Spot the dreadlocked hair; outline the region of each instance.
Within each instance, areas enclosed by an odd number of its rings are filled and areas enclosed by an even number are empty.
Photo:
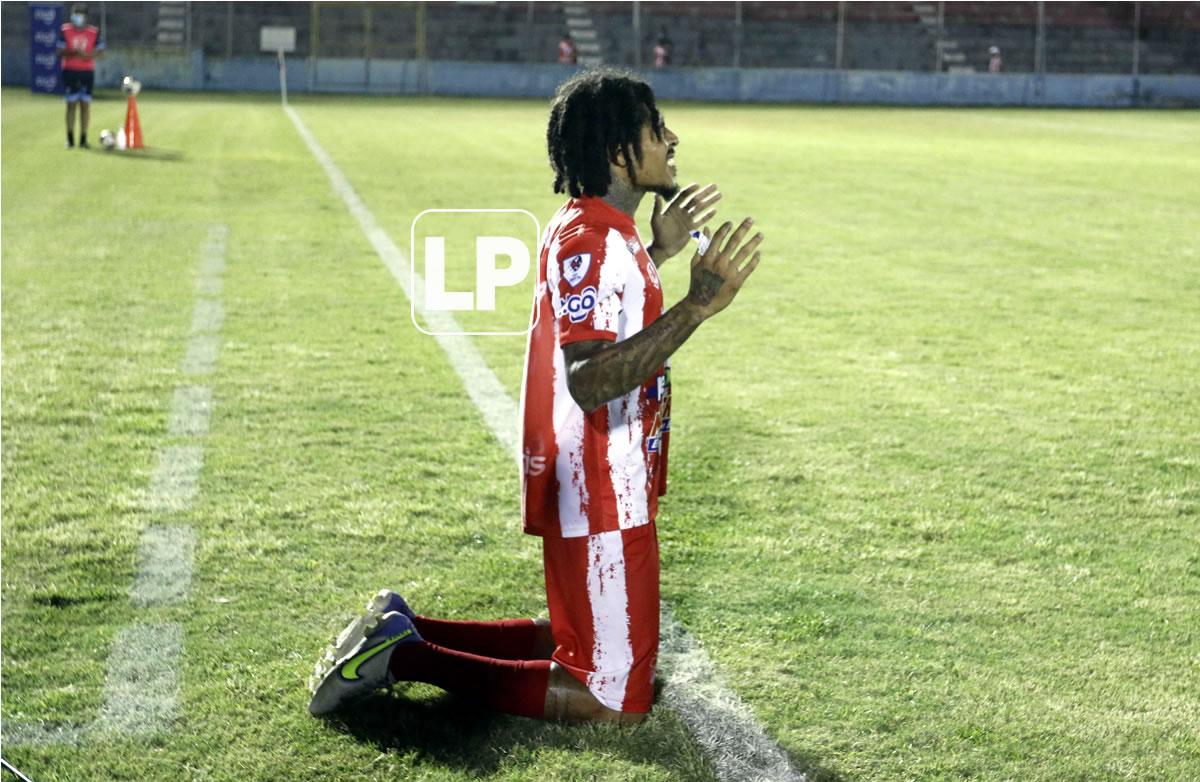
[[[555,175],[554,188],[555,193],[569,192],[572,197],[589,196],[601,197],[607,194],[611,181],[610,163],[620,151],[626,161],[642,160],[641,129],[648,121],[657,138],[662,139],[663,125],[651,86],[630,72],[609,68],[583,71],[560,85],[553,100],[547,132],[547,143],[550,162]]]

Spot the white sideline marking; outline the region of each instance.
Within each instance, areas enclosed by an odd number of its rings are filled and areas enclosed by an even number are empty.
[[[792,769],[785,752],[770,739],[738,696],[715,681],[702,689],[696,686],[700,677],[716,670],[701,646],[665,610],[662,619],[664,634],[660,655],[666,669],[682,677],[680,681],[672,681],[664,692],[675,691],[665,702],[680,714],[710,758],[722,782],[803,782],[805,776]],[[519,440],[517,434],[518,410],[514,402],[468,337],[440,337],[436,338],[499,443],[521,464]],[[408,265],[402,252],[397,248],[356,193],[351,184],[289,105],[284,110],[379,256],[411,301]],[[436,331],[462,331],[451,314],[437,311],[424,313],[425,321]],[[417,275],[413,283],[423,287],[423,281]]]
[[[148,510],[155,512],[164,512],[185,510],[190,507],[197,491],[199,475],[203,465],[203,449],[197,445],[169,446],[160,449],[158,463],[151,477],[150,493],[148,500]]]
[[[218,300],[201,298],[196,300],[192,324],[192,333],[196,334],[208,332],[219,332],[224,320],[224,311],[222,303]]]
[[[21,722],[11,719],[5,719],[3,725],[2,744],[18,746],[42,746],[77,745],[82,742],[85,730],[74,724],[49,724],[38,722]]]
[[[199,334],[194,336],[189,340],[181,368],[184,374],[191,375],[200,375],[213,373],[219,346],[219,337],[211,334]]]
[[[522,460],[516,426],[517,420],[516,407],[500,382],[484,361],[469,336],[440,335],[435,338],[446,354],[456,372],[463,381],[468,394],[483,416],[489,428],[507,452],[513,455],[519,466]],[[410,300],[412,296],[409,287],[411,269],[405,257],[375,220],[374,216],[358,196],[347,179],[290,106],[285,106],[284,110],[292,120],[301,136],[329,178],[334,188],[358,223],[380,258]],[[429,311],[422,315],[432,330],[440,332],[463,331],[449,312]],[[413,281],[419,289],[425,286],[421,276],[413,274]]]
[[[183,629],[179,623],[135,624],[119,631],[112,644],[102,706],[95,721],[87,725],[58,725],[4,720],[3,743],[31,745],[78,745],[86,739],[109,739],[166,732],[177,715],[179,664],[183,651]],[[186,601],[192,582],[196,536],[192,526],[159,524],[146,527],[141,534],[138,571],[129,597],[137,608],[156,608]],[[165,446],[159,449],[157,464],[151,476],[146,511],[163,515],[188,509],[195,498],[203,462],[203,448],[199,444]],[[182,366],[184,374],[207,374],[214,370],[224,312],[219,300],[197,299],[192,322],[193,337],[189,340]],[[212,389],[205,386],[180,386],[174,392],[168,419],[168,435],[179,438],[199,438],[207,434],[212,410]],[[228,226],[212,226],[202,249],[197,284],[200,295],[220,293]]]
[[[207,433],[212,409],[212,389],[204,386],[183,386],[175,389],[168,421],[168,434],[178,436],[199,436]]]
[[[658,662],[666,680],[661,701],[678,714],[698,742],[707,752],[719,778],[725,782],[791,782],[805,778],[792,767],[787,754],[767,736],[745,703],[726,685],[708,655],[699,644],[671,614],[664,602],[661,613],[661,636]]]
[[[226,240],[228,236],[228,226],[221,224],[211,227],[205,244],[202,250],[202,255],[199,273],[200,277],[219,277],[225,272],[226,252]]]
[[[140,552],[140,566],[130,593],[132,603],[139,607],[150,607],[180,603],[185,600],[190,589],[192,579],[196,536],[190,525],[148,526],[141,535]]]
[[[223,285],[223,279],[218,276],[198,276],[196,286],[198,295],[213,296],[218,296],[222,293]]]
[[[179,683],[178,678],[179,660],[183,651],[183,631],[178,623],[164,624],[135,624],[120,631],[114,641],[109,661],[103,705],[91,732],[101,737],[122,737],[160,732],[169,726],[176,716]]]

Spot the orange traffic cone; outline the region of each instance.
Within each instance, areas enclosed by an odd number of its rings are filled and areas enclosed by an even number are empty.
[[[126,148],[133,149],[144,147],[144,143],[138,115],[136,97],[132,94],[128,96],[127,111],[125,126]]]

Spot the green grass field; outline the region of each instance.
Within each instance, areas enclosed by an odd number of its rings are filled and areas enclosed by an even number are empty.
[[[1193,113],[706,106],[666,105],[667,123],[681,136],[680,177],[719,183],[725,220],[752,214],[767,237],[762,266],[733,307],[703,327],[676,356],[671,489],[660,517],[664,596],[772,736],[814,780],[1193,780],[1200,765],[1200,392],[1200,118]],[[113,637],[130,622],[179,622],[184,635],[178,718],[168,733],[145,738],[97,737],[77,746],[5,744],[4,755],[36,780],[708,780],[714,771],[675,715],[661,709],[638,729],[566,728],[467,711],[429,687],[398,689],[343,725],[309,718],[304,680],[327,640],[382,585],[402,591],[419,612],[465,619],[545,614],[539,545],[519,532],[517,478],[435,341],[411,326],[407,302],[273,97],[143,94],[141,120],[150,145],[183,153],[179,161],[62,150],[60,102],[3,91],[3,721],[87,725],[98,716]],[[398,245],[406,248],[411,218],[433,207],[525,208],[545,222],[558,206],[544,157],[544,102],[297,97],[294,106]],[[229,226],[222,339],[198,498],[179,518],[198,533],[192,594],[186,604],[147,609],[130,603],[156,450],[173,442],[166,421],[190,329],[199,251],[212,224]],[[519,393],[523,339],[486,338],[478,346],[512,395]],[[93,133],[120,124],[124,104],[111,96],[94,104]],[[685,259],[663,269],[668,301],[685,292]]]

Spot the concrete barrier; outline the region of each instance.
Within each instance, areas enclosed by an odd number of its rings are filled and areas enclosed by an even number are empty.
[[[1107,108],[1154,107],[1163,108],[1200,107],[1200,75],[1153,76],[1046,74],[970,74],[782,69],[682,68],[645,72],[659,96],[667,99],[734,102],[947,106],[1086,107]],[[549,97],[560,82],[575,71],[575,67],[550,64],[435,62],[322,58],[317,61],[294,59],[287,62],[289,91],[411,95],[420,94],[495,97]],[[206,58],[200,50],[178,55],[113,49],[97,65],[97,87],[115,87],[127,72],[139,78],[147,88],[162,89],[277,92],[278,68],[274,58]],[[31,72],[29,49],[4,49],[2,62],[3,84],[28,86]]]

